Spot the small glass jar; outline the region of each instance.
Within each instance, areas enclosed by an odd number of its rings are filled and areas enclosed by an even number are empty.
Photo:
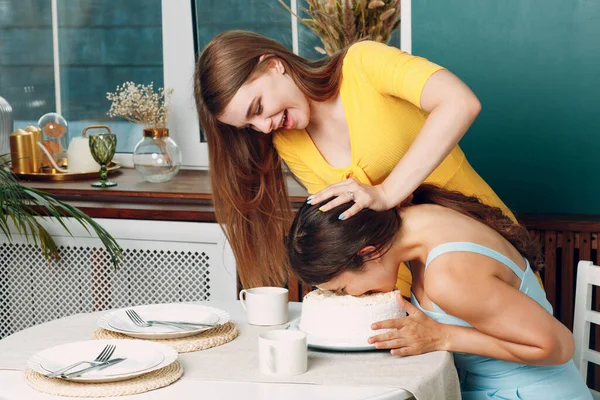
[[[133,153],[133,162],[137,172],[140,174],[145,181],[156,183],[163,182],[167,182],[175,176],[181,167],[182,158],[181,151],[177,144],[169,137],[169,130],[166,128],[150,128],[143,130],[143,137],[137,144]]]
[[[38,126],[42,133],[42,142],[41,142],[48,151],[56,164],[60,167],[67,167],[67,160],[66,153],[68,146],[67,137],[68,139],[68,124],[64,117],[56,113],[47,113],[38,120]],[[47,166],[51,168],[52,164],[46,155],[42,155],[42,166]]]

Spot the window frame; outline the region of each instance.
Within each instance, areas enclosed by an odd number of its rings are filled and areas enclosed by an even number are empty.
[[[194,44],[193,13],[192,0],[162,0],[162,22],[164,87],[173,89],[169,114],[167,124],[171,136],[182,150],[182,167],[190,169],[208,169],[208,144],[200,142],[200,128],[194,99],[193,78],[196,57]]]
[[[173,89],[168,126],[172,137],[182,149],[183,162],[182,167],[189,169],[209,169],[208,147],[206,143],[200,142],[200,128],[194,99],[193,86],[193,79],[196,57],[195,49],[194,14],[193,0],[162,0],[162,27],[164,87]],[[399,37],[392,39],[399,41],[401,50],[411,53],[412,49],[411,26],[411,0],[401,0],[401,7],[402,23],[399,30]],[[292,40],[294,53],[298,54],[298,20],[290,14],[290,21],[292,28]],[[297,10],[297,0],[290,0],[290,7],[295,13]],[[115,159],[127,158],[124,153],[119,153]],[[123,162],[131,163],[131,157]]]

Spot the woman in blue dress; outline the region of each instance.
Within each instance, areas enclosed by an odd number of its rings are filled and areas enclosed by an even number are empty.
[[[415,192],[411,203],[400,209],[377,212],[367,209],[345,221],[337,218],[354,203],[350,201],[326,212],[306,204],[299,210],[287,239],[288,254],[293,271],[304,283],[352,295],[392,291],[395,287],[398,265],[407,261],[413,276],[411,303],[398,296],[398,303],[409,312],[407,317],[374,323],[372,329],[393,329],[387,333],[374,336],[369,340],[379,349],[391,349],[392,355],[407,356],[440,350],[452,351],[460,380],[463,400],[496,399],[548,400],[555,399],[592,399],[590,393],[572,360],[574,341],[571,332],[552,315],[552,308],[533,273],[541,268],[539,244],[531,238],[525,228],[515,223],[500,210],[483,204],[478,199],[425,184]],[[349,200],[353,199],[353,193],[348,193]]]

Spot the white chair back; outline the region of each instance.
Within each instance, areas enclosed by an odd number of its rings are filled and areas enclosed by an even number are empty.
[[[600,366],[600,352],[590,349],[590,322],[600,326],[600,312],[592,310],[592,294],[594,286],[600,286],[600,266],[596,266],[590,261],[580,261],[578,264],[575,300],[575,309],[574,316],[573,333],[575,340],[575,348],[574,361],[584,380],[587,380],[588,364],[590,361]],[[597,392],[591,391],[596,399]]]

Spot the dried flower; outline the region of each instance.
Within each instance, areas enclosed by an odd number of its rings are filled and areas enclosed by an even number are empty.
[[[300,7],[300,10],[308,14],[311,18],[302,19],[290,9],[284,0],[278,0],[280,4],[297,18],[322,40],[323,46],[314,48],[320,53],[332,54],[360,40],[367,39],[387,43],[392,33],[400,25],[400,0],[307,0],[308,9]]]
[[[369,2],[368,7],[369,9],[373,9],[385,6],[385,4],[383,1],[379,0],[371,0],[373,1]]]
[[[395,14],[395,8],[390,8],[392,9],[389,9],[380,15],[379,18],[380,21],[384,21],[390,17]]]
[[[107,99],[112,102],[111,106],[107,114],[111,117],[115,117],[120,116],[132,122],[142,124],[147,128],[162,128],[166,127],[167,117],[170,97],[172,93],[172,89],[159,88],[158,92],[154,92],[153,82],[148,85],[143,85],[128,81],[117,87],[114,93],[107,93]]]

